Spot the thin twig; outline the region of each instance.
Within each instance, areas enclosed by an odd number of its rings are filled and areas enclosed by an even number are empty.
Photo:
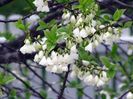
[[[68,71],[66,72],[64,80],[63,85],[60,91],[60,93],[58,97],[58,99],[62,99],[64,93],[65,87],[66,89],[66,84],[67,80],[70,70],[70,65],[68,65]]]

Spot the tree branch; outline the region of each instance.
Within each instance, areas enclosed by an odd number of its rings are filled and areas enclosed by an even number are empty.
[[[0,68],[1,68],[5,71],[9,73],[15,77],[15,78],[21,82],[32,91],[38,95],[41,99],[44,99],[44,97],[38,92],[30,86],[24,81],[14,73],[12,72],[7,68],[1,65],[0,64]]]
[[[66,89],[66,84],[67,80],[70,70],[70,65],[68,65],[68,71],[66,72],[64,80],[63,85],[60,91],[60,93],[58,97],[58,99],[62,99],[64,93],[65,87]]]

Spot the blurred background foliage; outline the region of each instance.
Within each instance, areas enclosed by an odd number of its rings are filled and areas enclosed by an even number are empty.
[[[33,4],[33,1],[35,0],[14,0],[10,3],[8,3],[8,4],[1,7],[0,8],[0,14],[2,14],[6,16],[8,16],[12,14],[18,14],[25,15],[34,10],[35,8]]]

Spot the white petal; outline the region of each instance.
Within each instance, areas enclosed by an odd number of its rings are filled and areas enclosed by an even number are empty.
[[[89,44],[85,47],[85,49],[86,51],[93,52],[93,44],[91,43]]]
[[[42,58],[44,54],[43,51],[39,51],[38,56],[39,54],[39,58]]]
[[[81,25],[81,24],[83,21],[82,17],[81,19],[80,17],[79,19],[75,25],[76,27],[80,25]]]
[[[87,60],[82,60],[83,65],[87,66],[91,63],[90,62],[86,61]]]
[[[77,28],[73,30],[73,33],[75,37],[80,37],[80,32],[79,28]]]
[[[43,56],[43,57],[39,63],[41,65],[47,66],[48,64],[47,65],[47,60],[45,56]]]
[[[76,19],[74,15],[72,15],[70,19],[71,23],[75,24],[76,23]]]
[[[82,29],[80,32],[80,36],[84,38],[88,36],[88,35],[85,30],[86,29]]]
[[[74,45],[73,47],[72,45],[70,52],[73,53],[77,53],[76,45]]]
[[[97,31],[96,30],[93,26],[91,29],[91,33],[93,34]]]
[[[76,72],[74,71],[73,70],[70,74],[71,79],[72,78],[76,78]]]
[[[100,78],[97,83],[97,87],[103,86],[105,84]]]
[[[51,71],[51,72],[56,73],[57,71],[57,66],[53,66],[52,70]]]
[[[133,93],[129,92],[128,93],[126,96],[126,99],[133,99]]]
[[[28,53],[32,53],[36,51],[35,47],[32,45],[25,44],[24,46],[20,48],[20,51],[24,54]]]

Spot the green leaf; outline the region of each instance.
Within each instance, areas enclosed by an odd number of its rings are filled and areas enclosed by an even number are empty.
[[[26,80],[28,81],[25,81],[26,85],[24,85],[25,89],[29,88],[31,85],[30,81]]]
[[[26,30],[24,25],[21,19],[19,19],[16,23],[16,27],[24,31]]]
[[[50,32],[49,30],[44,31],[46,38],[47,36],[47,41],[51,42],[52,43],[56,43],[58,39],[57,32],[57,26],[56,25],[54,26],[53,27]]]
[[[58,26],[54,25],[51,30],[50,32],[48,29],[44,31],[46,38],[47,36],[47,42],[46,40],[47,45],[47,49],[49,53],[52,49],[54,49],[56,45],[59,38],[59,36],[57,34],[57,27]]]
[[[108,68],[110,68],[110,62],[108,58],[104,56],[101,56],[100,59],[104,65]]]
[[[0,73],[0,85],[7,84],[15,80],[15,77],[11,75],[3,73]]]
[[[110,63],[110,67],[108,68],[107,75],[109,78],[113,78],[115,76],[116,70],[115,71],[116,65],[112,63]]]
[[[47,42],[47,46],[48,54],[50,52],[55,48],[56,44],[55,43]]]
[[[4,36],[8,41],[12,41],[15,40],[15,36],[11,33],[7,32],[2,32],[4,33],[0,33],[0,36]]]
[[[47,24],[49,25],[47,26],[51,28],[55,25],[57,25],[57,21],[54,19],[52,20],[48,23]]]
[[[93,9],[91,8],[94,7],[94,3],[95,5],[94,0],[79,0],[79,5],[75,6],[75,8],[77,8],[83,11],[84,12],[88,12],[88,10],[89,10]]]
[[[41,90],[40,93],[45,99],[47,99],[47,92],[45,90]]]
[[[109,15],[104,15],[104,19],[106,20],[110,20],[110,19]]]
[[[117,44],[113,44],[111,52],[111,56],[116,56],[118,47]]]
[[[15,89],[11,89],[10,93],[9,96],[10,94],[9,99],[17,99],[16,94],[16,90]]]
[[[81,88],[77,90],[78,97],[82,97],[84,94],[83,95],[84,91],[83,88]]]
[[[107,73],[107,75],[109,78],[113,78],[114,77],[116,72],[114,68],[110,68]]]
[[[38,26],[37,30],[42,30],[48,28],[48,26],[44,21],[40,21],[39,24],[39,28]]]
[[[82,60],[90,61],[95,59],[94,58],[89,52],[85,51],[86,50],[82,47],[80,47],[78,48],[79,56],[81,59]]]
[[[117,9],[114,14],[113,17],[113,18],[115,21],[119,20],[121,16],[122,16],[125,11],[125,9]]]
[[[74,81],[71,81],[69,85],[68,86],[68,87],[75,88],[82,88],[81,84],[76,80],[72,80]]]
[[[107,99],[106,96],[107,95],[101,94],[101,99]]]
[[[20,18],[16,23],[16,27],[23,31],[28,31],[28,28],[30,24],[28,23],[27,23],[24,25],[22,20]]]
[[[70,1],[71,0],[55,0],[59,3],[66,3]]]
[[[124,24],[124,28],[127,28],[132,26],[133,25],[133,21],[129,21]]]
[[[69,30],[71,30],[67,28],[69,27],[62,27],[57,30],[58,36],[58,41],[62,41],[62,40],[70,37],[70,36],[69,32],[70,34]]]
[[[29,92],[25,92],[25,99],[31,99],[29,98],[33,95]]]
[[[105,14],[103,17],[104,20],[100,19],[101,21],[102,23],[102,21],[105,22],[110,22],[108,23],[112,22],[111,17],[109,14]]]
[[[14,78],[12,75],[8,75],[4,77],[3,82],[3,83],[7,84],[10,83],[15,80],[15,76]]]

